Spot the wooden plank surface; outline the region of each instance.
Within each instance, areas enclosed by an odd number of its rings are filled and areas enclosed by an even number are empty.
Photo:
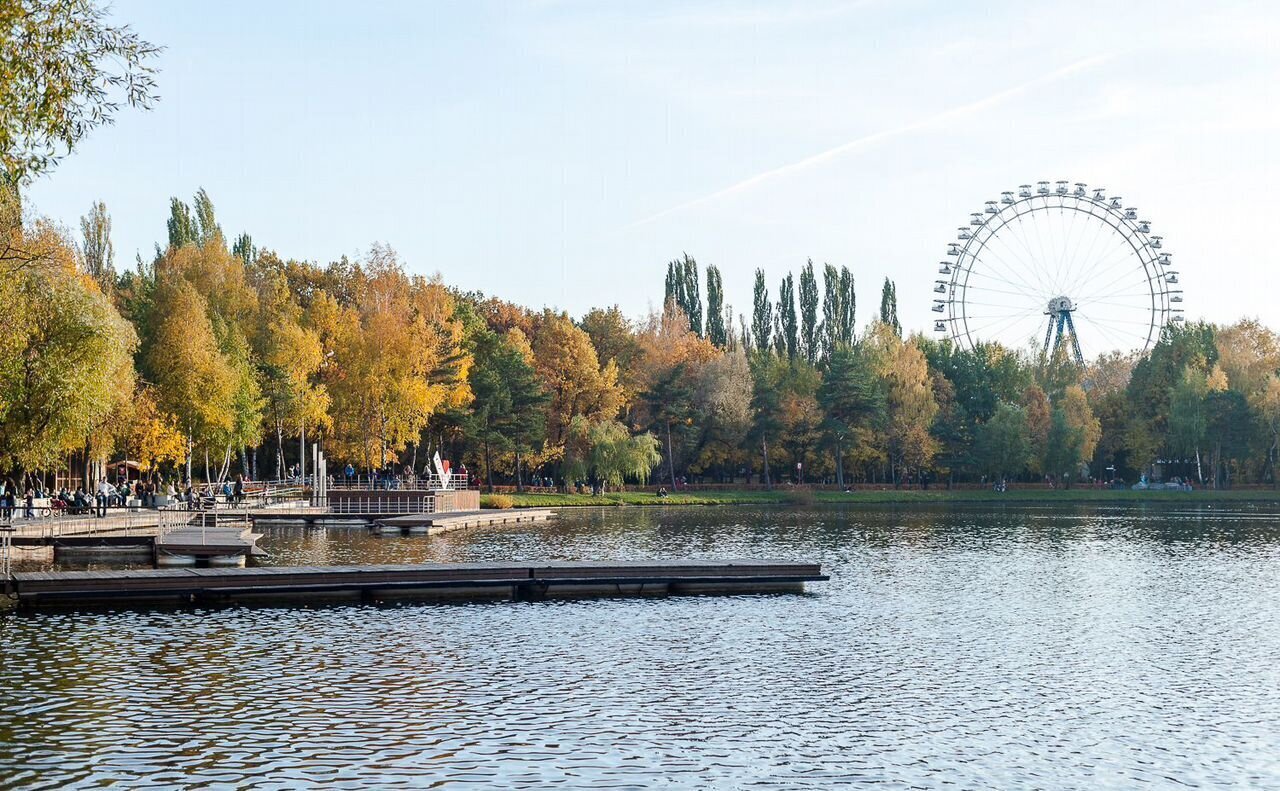
[[[534,565],[479,563],[439,564],[403,564],[366,566],[155,569],[52,572],[18,572],[12,576],[20,599],[44,594],[117,595],[142,595],[168,591],[185,592],[256,589],[265,592],[279,588],[319,587],[359,589],[387,585],[405,586],[420,583],[465,585],[473,583],[610,584],[631,580],[678,583],[682,581],[823,580],[819,564],[745,561],[730,562],[664,563],[663,562],[603,563],[573,562]]]

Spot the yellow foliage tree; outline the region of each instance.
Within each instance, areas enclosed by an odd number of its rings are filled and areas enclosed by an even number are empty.
[[[938,409],[925,356],[913,339],[905,341],[887,325],[877,322],[869,330],[867,341],[876,373],[884,383],[888,410],[886,445],[896,484],[900,475],[927,467],[937,451],[937,441],[929,431]]]
[[[389,454],[398,453],[418,437],[433,414],[444,409],[465,406],[472,397],[466,381],[472,358],[462,349],[463,324],[454,317],[454,299],[439,281],[406,276],[390,249],[376,247],[354,295],[354,305],[324,309],[325,331],[331,338],[334,364],[325,377],[332,400],[332,451],[336,457],[357,461],[370,468],[387,464]]]
[[[583,416],[591,422],[616,418],[625,400],[623,389],[619,384],[616,365],[611,362],[602,367],[588,335],[563,314],[556,314],[548,310],[544,313],[532,345],[536,370],[551,400],[548,408],[547,443],[553,453],[564,446],[569,426],[575,416]]]

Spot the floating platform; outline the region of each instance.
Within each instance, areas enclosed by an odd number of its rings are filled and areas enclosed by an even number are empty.
[[[549,509],[491,509],[437,513],[411,514],[376,519],[373,526],[375,530],[384,534],[406,531],[412,534],[434,535],[466,528],[544,521],[553,517],[555,512]]]
[[[88,606],[125,603],[180,604],[283,603],[307,604],[336,601],[530,599],[561,598],[803,592],[805,583],[829,580],[818,564],[757,561],[695,563],[602,563],[568,562],[536,564],[503,564],[481,563],[310,567],[198,568],[143,570],[42,572],[13,573],[10,586],[20,606]]]
[[[249,556],[259,551],[256,544],[261,535],[253,532],[246,523],[237,522],[231,525],[219,524],[202,525],[198,523],[189,524],[156,537],[154,541],[155,563],[160,566],[193,565],[201,559],[213,565],[243,566]]]

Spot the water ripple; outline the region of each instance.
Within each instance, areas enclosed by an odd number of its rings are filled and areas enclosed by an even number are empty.
[[[360,532],[270,531],[266,543],[276,563],[767,557],[820,560],[834,577],[808,595],[486,604],[97,612],[0,616],[0,788],[720,788],[1081,788],[1280,787],[1280,627],[1280,519],[1268,512],[1181,508],[1042,509],[618,509],[572,513],[550,525],[524,525],[428,539],[372,537]]]

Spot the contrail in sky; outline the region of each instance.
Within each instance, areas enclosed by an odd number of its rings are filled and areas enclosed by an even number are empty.
[[[1027,82],[1001,91],[986,97],[898,127],[873,133],[788,164],[765,171],[710,194],[684,202],[632,223],[628,227],[632,228],[647,224],[671,214],[711,202],[718,199],[743,192],[765,181],[826,162],[842,155],[872,146],[888,139],[948,122],[994,106],[1034,88],[1098,66],[1109,59],[1109,54],[1088,58],[1072,63]]]

